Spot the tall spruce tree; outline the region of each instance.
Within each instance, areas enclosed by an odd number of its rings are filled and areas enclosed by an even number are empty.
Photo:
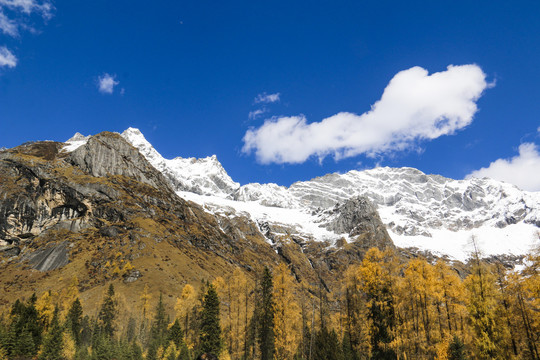
[[[448,352],[448,360],[465,360],[467,359],[465,350],[465,346],[461,339],[456,335],[455,334],[452,340],[449,345]]]
[[[111,339],[114,337],[115,329],[115,324],[114,324],[117,313],[115,295],[114,288],[112,284],[110,284],[105,298],[100,311],[98,318],[100,322],[100,329],[107,337]]]
[[[200,341],[201,343],[201,352],[211,354],[218,356],[221,350],[221,336],[219,300],[215,286],[211,283],[203,299],[203,307],[201,315]]]
[[[325,325],[321,330],[317,332],[314,343],[313,352],[313,359],[338,360],[343,360],[343,355],[342,348],[337,335],[334,330],[329,331]]]
[[[257,305],[258,307],[257,315],[258,321],[257,337],[260,351],[261,360],[269,360],[273,359],[274,347],[274,312],[273,289],[273,282],[272,275],[268,267],[265,267],[260,285],[259,294],[260,299]]]
[[[59,322],[59,318],[58,309],[56,306],[55,308],[49,329],[49,330],[44,339],[43,344],[42,351],[39,357],[39,360],[57,360],[63,358],[62,354],[63,346],[63,330]]]
[[[178,319],[177,318],[169,330],[168,335],[168,342],[173,342],[178,350],[180,349],[183,342],[183,332],[180,323]]]
[[[42,333],[42,329],[38,320],[38,313],[35,307],[36,297],[34,293],[26,305],[18,299],[12,307],[10,315],[11,320],[6,337],[5,349],[8,355],[12,357],[29,357],[35,355],[41,343]]]
[[[159,301],[156,307],[154,319],[152,324],[151,333],[152,341],[157,343],[159,347],[160,346],[164,346],[167,339],[167,335],[168,319],[163,301],[162,293],[160,293]]]
[[[66,328],[70,331],[75,342],[78,347],[81,343],[81,335],[82,327],[83,313],[82,306],[79,299],[77,297],[71,305],[66,318]]]

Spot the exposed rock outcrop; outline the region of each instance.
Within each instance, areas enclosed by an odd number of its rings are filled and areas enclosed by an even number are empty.
[[[365,197],[361,196],[357,196],[324,212],[322,218],[325,221],[320,225],[338,234],[347,233],[352,239],[361,236],[363,241],[367,246],[372,247],[384,248],[389,246],[393,247],[392,241],[387,231],[378,214],[376,207]]]
[[[148,161],[141,155],[137,149],[130,144],[118,134],[114,133],[106,132],[90,137],[86,143],[78,148],[69,155],[67,160],[85,172],[93,176],[98,177],[117,175],[126,176],[141,182],[157,188],[168,186],[168,181],[148,163]]]
[[[23,256],[22,261],[28,261],[29,264],[33,269],[45,272],[61,268],[69,263],[69,250],[68,252],[69,242],[62,242],[57,244],[50,244],[42,248],[40,248],[32,252],[28,252]]]

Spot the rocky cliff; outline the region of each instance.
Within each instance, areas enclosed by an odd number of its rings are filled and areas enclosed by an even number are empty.
[[[13,298],[47,290],[60,290],[74,275],[78,278],[87,303],[97,304],[106,282],[117,282],[120,291],[126,294],[126,302],[135,302],[145,283],[154,291],[161,291],[173,299],[186,282],[197,284],[240,268],[252,277],[266,265],[272,267],[282,261],[287,262],[299,280],[314,284],[322,282],[329,288],[338,287],[341,272],[351,263],[360,261],[365,250],[372,246],[386,247],[393,245],[373,206],[365,198],[357,198],[332,210],[331,221],[313,226],[345,233],[347,240],[327,241],[305,236],[289,226],[258,221],[246,213],[232,209],[227,213],[213,211],[181,198],[174,191],[172,182],[152,165],[138,150],[118,134],[105,132],[79,141],[77,148],[67,148],[63,143],[49,142],[30,143],[0,152],[0,283],[3,287],[0,297],[0,305],[8,303]]]

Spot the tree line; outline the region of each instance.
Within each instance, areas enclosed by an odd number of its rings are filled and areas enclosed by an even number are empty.
[[[97,315],[92,317],[84,313],[78,291],[78,283],[75,278],[61,296],[48,292],[22,300],[17,300],[0,320],[0,359],[79,360],[163,360],[188,360],[200,358],[281,360],[292,359],[304,360],[417,359],[525,359],[540,360],[540,257],[538,253],[528,255],[525,267],[519,271],[509,270],[500,263],[489,264],[481,260],[479,252],[473,251],[468,274],[464,279],[444,260],[431,263],[424,259],[415,258],[405,262],[391,249],[383,251],[372,247],[360,264],[351,265],[344,274],[341,288],[329,293],[323,286],[298,282],[284,263],[272,269],[265,268],[254,281],[239,269],[226,278],[219,277],[195,290],[191,284],[186,284],[178,296],[172,319],[162,297],[153,300],[146,285],[140,297],[138,309],[133,309],[127,319],[120,319],[118,297],[112,284],[108,288]]]

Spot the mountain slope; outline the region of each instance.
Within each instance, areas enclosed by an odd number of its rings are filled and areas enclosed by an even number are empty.
[[[321,227],[329,210],[357,196],[364,196],[374,203],[394,242],[400,247],[415,247],[462,260],[466,259],[470,250],[468,243],[472,236],[476,237],[486,255],[507,254],[519,255],[525,253],[538,244],[538,232],[540,224],[540,193],[525,192],[512,185],[490,179],[455,180],[436,175],[427,175],[413,168],[378,168],[362,171],[351,171],[344,174],[330,174],[307,181],[294,183],[289,188],[272,184],[249,184],[240,186],[232,180],[215,157],[176,161],[163,159],[138,130],[129,128],[122,135],[142,152],[154,166],[166,175],[181,196],[203,205],[215,212],[224,212],[219,208],[234,209],[238,212],[249,213],[253,220],[288,225],[307,238],[335,241],[347,235],[335,231],[325,232]]]
[[[227,212],[222,206],[216,213],[178,196],[171,181],[148,161],[146,157],[119,134],[106,132],[89,137],[77,137],[72,143],[40,142],[30,143],[0,152],[0,283],[3,287],[0,297],[0,307],[13,299],[49,290],[60,293],[75,275],[79,279],[83,303],[97,307],[106,284],[112,281],[125,299],[128,308],[136,304],[145,283],[153,294],[162,292],[167,302],[172,302],[187,282],[197,285],[240,269],[253,278],[266,266],[273,267],[280,262],[287,262],[297,279],[313,285],[323,283],[327,289],[337,288],[342,274],[349,264],[359,262],[367,249],[373,246],[383,248],[394,246],[376,212],[368,206],[363,209],[354,207],[355,228],[349,243],[328,242],[298,236],[288,226],[256,221],[245,212]],[[86,308],[92,313],[96,308]],[[235,201],[214,197],[223,201]]]

